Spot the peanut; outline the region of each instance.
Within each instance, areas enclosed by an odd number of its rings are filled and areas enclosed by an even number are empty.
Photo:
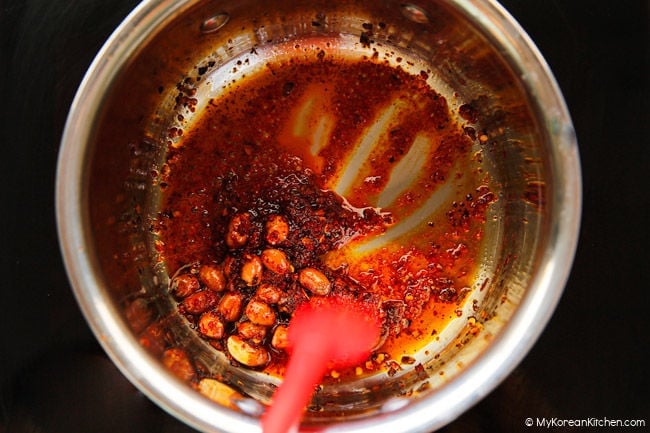
[[[239,336],[233,335],[227,339],[227,347],[228,351],[233,358],[240,363],[250,367],[259,367],[265,365],[270,360],[269,353],[262,347],[254,346],[247,342]]]
[[[200,267],[199,273],[199,277],[202,282],[210,289],[218,292],[223,291],[226,287],[226,281],[224,273],[221,267],[214,265],[205,265]]]
[[[240,336],[253,342],[259,344],[263,341],[266,335],[267,329],[266,327],[249,321],[238,323],[237,330]]]
[[[325,274],[314,268],[303,268],[299,274],[299,281],[301,285],[314,294],[324,296],[330,293],[331,285]]]
[[[226,293],[221,299],[217,308],[217,310],[225,322],[233,322],[239,319],[241,315],[243,299],[242,301],[242,295],[237,293]]]
[[[213,401],[220,404],[220,405],[228,407],[232,409],[237,409],[235,402],[243,399],[243,396],[232,388],[214,379],[204,378],[198,384],[198,391],[203,395]]]
[[[183,381],[189,381],[195,376],[195,371],[189,358],[189,357],[185,351],[179,348],[172,348],[165,350],[162,356],[162,361],[166,368]]]
[[[277,304],[280,300],[283,294],[283,290],[274,285],[267,283],[262,283],[257,290],[255,296],[262,301],[268,304]]]
[[[247,286],[255,286],[260,283],[262,278],[263,270],[262,260],[257,256],[248,256],[248,260],[243,264],[241,271],[241,279],[246,282]]]
[[[229,255],[225,259],[222,264],[224,276],[227,278],[232,278],[232,277],[236,270],[236,259]]]
[[[288,346],[288,329],[286,325],[278,325],[275,329],[272,337],[271,344],[274,348],[279,349],[286,349]]]
[[[259,325],[266,326],[270,326],[274,324],[276,319],[275,313],[271,307],[267,304],[258,300],[253,299],[246,305],[245,313],[249,320],[254,323]]]
[[[210,338],[219,339],[224,336],[224,325],[221,320],[219,316],[216,312],[210,311],[203,314],[199,320],[199,331],[205,336]]]
[[[218,299],[217,295],[213,292],[209,290],[201,290],[185,298],[182,302],[182,304],[186,311],[192,314],[199,314],[204,312],[211,308],[217,304]]]
[[[262,262],[265,267],[275,273],[281,275],[283,275],[289,272],[293,272],[294,269],[284,252],[278,249],[267,249],[262,252],[261,257]]]
[[[184,274],[178,276],[172,280],[171,285],[171,289],[177,297],[184,298],[197,291],[200,287],[200,283],[197,278],[189,274]]]
[[[284,217],[280,215],[271,215],[267,221],[265,226],[266,230],[266,235],[265,240],[271,245],[277,245],[283,242],[287,238],[289,231],[289,227],[288,223]]]
[[[250,229],[250,214],[246,213],[241,213],[233,216],[228,226],[225,238],[227,245],[231,248],[238,248],[243,246],[247,243]]]
[[[135,333],[140,333],[152,322],[154,314],[153,309],[149,306],[149,302],[142,298],[135,298],[125,309],[125,313],[127,321]]]

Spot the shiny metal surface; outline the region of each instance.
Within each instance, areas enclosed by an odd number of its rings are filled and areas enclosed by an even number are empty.
[[[538,215],[537,231],[526,232],[534,239],[516,239],[525,246],[521,266],[505,277],[510,288],[509,301],[496,307],[492,319],[486,321],[484,330],[492,335],[488,345],[476,339],[457,355],[465,366],[451,374],[453,378],[414,398],[389,397],[366,415],[327,426],[326,431],[366,432],[424,432],[447,424],[488,393],[513,369],[532,346],[552,314],[568,275],[576,245],[580,218],[581,196],[580,164],[570,117],[551,73],[537,50],[521,29],[498,4],[491,2],[444,2],[445,17],[465,17],[475,33],[491,43],[511,69],[518,81],[510,91],[524,95],[534,118],[538,145],[531,150],[531,159],[537,159],[549,200],[545,212]],[[97,126],[107,111],[104,107],[122,74],[160,28],[187,16],[216,17],[227,3],[205,2],[205,12],[197,11],[194,2],[143,2],[113,34],[89,69],[72,106],[62,143],[57,178],[57,217],[62,249],[78,302],[97,337],[113,361],[133,383],[161,406],[187,423],[206,432],[240,432],[260,430],[256,416],[259,406],[252,404],[250,409],[236,411],[216,405],[170,375],[155,358],[142,348],[124,318],[121,309],[124,300],[140,290],[150,290],[127,282],[121,287],[116,281],[117,271],[108,265],[106,256],[119,247],[103,240],[120,234],[98,234],[96,214],[112,210],[99,202],[113,197],[111,188],[124,188],[121,183],[105,190],[97,189],[98,182],[93,171],[107,150],[100,149]],[[417,25],[438,22],[426,10],[435,10],[433,1],[407,7],[404,16]],[[521,166],[495,160],[495,164],[506,188],[515,187]],[[129,193],[146,204],[149,186],[144,180],[127,176]],[[458,76],[443,76],[447,83],[469,100],[472,89],[460,89],[455,86]],[[115,176],[118,180],[128,161],[116,159],[110,163],[122,163]],[[235,7],[224,30],[239,17]],[[404,40],[412,37],[407,30],[400,35]],[[147,257],[136,257],[134,263],[146,262]],[[241,41],[243,49],[249,49],[245,36]],[[188,70],[196,62],[190,61],[182,71]],[[524,216],[514,211],[513,221]],[[390,1],[380,3],[390,10]],[[396,2],[393,13],[401,13]]]

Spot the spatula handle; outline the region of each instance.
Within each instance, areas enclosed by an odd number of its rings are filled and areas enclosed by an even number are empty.
[[[285,378],[273,398],[273,403],[262,418],[263,433],[287,433],[299,423],[303,410],[310,400],[316,387],[320,382],[327,371],[327,347],[309,344],[310,348],[300,347],[295,347],[287,367]]]

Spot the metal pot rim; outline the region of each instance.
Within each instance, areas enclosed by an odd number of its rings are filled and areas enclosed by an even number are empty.
[[[490,392],[515,368],[535,342],[553,313],[568,278],[577,244],[581,211],[581,174],[576,140],[568,110],[550,69],[529,37],[508,13],[494,1],[448,0],[450,4],[493,38],[503,52],[529,74],[521,77],[523,84],[538,102],[552,145],[552,163],[560,181],[552,185],[555,204],[552,217],[551,237],[542,256],[540,271],[534,278],[515,314],[502,332],[479,359],[458,376],[427,398],[405,404],[395,403],[392,409],[373,416],[328,427],[327,431],[342,431],[358,433],[385,431],[417,432],[439,428],[450,422]],[[136,341],[107,296],[97,263],[88,248],[88,233],[84,225],[89,219],[83,204],[88,150],[85,146],[91,135],[92,122],[88,121],[87,113],[97,113],[117,72],[134,51],[154,30],[191,4],[189,0],[152,0],[141,3],[115,31],[100,51],[87,72],[72,105],[64,131],[58,163],[56,185],[56,215],[62,254],[76,298],[90,326],[105,350],[124,375],[146,395],[167,411],[195,428],[205,431],[261,431],[256,418],[215,405],[166,372]]]

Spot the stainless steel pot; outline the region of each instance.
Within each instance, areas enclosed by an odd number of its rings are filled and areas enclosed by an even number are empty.
[[[487,227],[479,279],[460,309],[469,314],[460,315],[421,359],[422,369],[393,376],[381,375],[325,389],[316,398],[323,410],[305,415],[304,430],[357,432],[426,432],[446,425],[492,390],[522,359],[542,331],[560,298],[575,253],[581,208],[581,180],[577,146],[569,114],[551,72],[532,42],[502,7],[493,1],[425,0],[406,3],[391,0],[335,2],[327,1],[143,1],[111,36],[91,66],[75,98],[63,136],[57,176],[57,218],[62,251],[74,292],[87,320],[106,352],[130,381],[163,408],[195,428],[208,432],[260,432],[259,417],[278,381],[232,366],[199,340],[177,313],[168,292],[169,275],[156,259],[155,241],[147,228],[158,207],[161,194],[155,180],[165,158],[170,128],[189,128],[212,91],[195,80],[197,73],[227,80],[232,62],[254,52],[259,57],[285,55],[281,49],[297,41],[315,43],[326,41],[342,51],[365,53],[369,48],[365,23],[375,23],[373,38],[380,50],[400,53],[416,68],[423,65],[431,71],[429,81],[455,108],[469,101],[479,108],[479,126],[488,144],[481,149],[484,167],[499,187],[499,198]],[[151,326],[191,354],[193,362],[217,380],[193,386],[175,377],[162,364],[156,338],[151,339]],[[179,107],[178,97],[193,98],[191,109]]]

